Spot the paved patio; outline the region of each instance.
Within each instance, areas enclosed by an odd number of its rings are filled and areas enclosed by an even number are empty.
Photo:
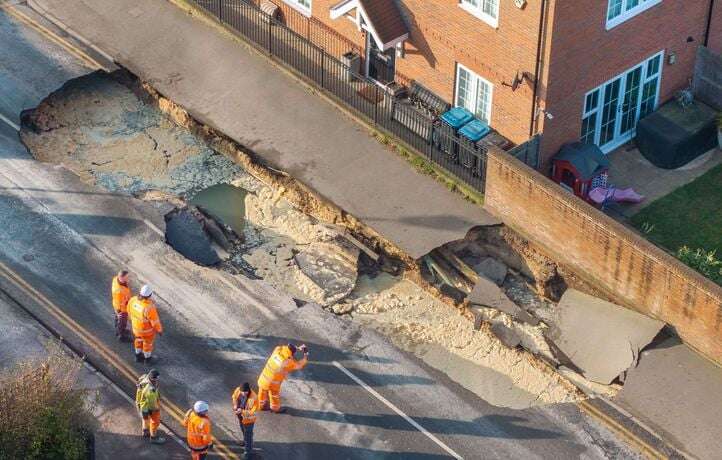
[[[638,204],[620,203],[612,205],[609,215],[618,219],[627,219],[655,200],[692,181],[722,162],[722,152],[719,148],[709,151],[681,168],[670,170],[658,168],[645,159],[634,144],[630,142],[613,151],[609,155],[611,164],[609,172],[609,182],[616,187],[623,188],[632,187],[639,193],[645,196],[645,200]]]

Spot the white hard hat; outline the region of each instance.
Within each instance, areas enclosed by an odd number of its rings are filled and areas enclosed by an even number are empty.
[[[195,413],[200,414],[208,412],[209,408],[208,403],[204,401],[198,401],[194,403],[193,409]]]
[[[140,291],[140,295],[143,297],[150,297],[153,293],[153,289],[148,285],[143,285]]]

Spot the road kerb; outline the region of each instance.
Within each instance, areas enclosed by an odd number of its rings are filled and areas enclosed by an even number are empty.
[[[139,377],[115,352],[107,348],[103,343],[70,317],[38,291],[3,263],[0,261],[0,275],[4,275],[13,284],[36,301],[38,305],[102,356],[101,357],[134,385]],[[181,425],[186,413],[170,400],[164,398],[164,410]],[[222,458],[229,460],[239,460],[238,456],[229,449],[226,445],[214,437],[214,445]]]

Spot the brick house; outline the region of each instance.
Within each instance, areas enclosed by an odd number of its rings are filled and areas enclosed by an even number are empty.
[[[722,0],[531,0],[273,0],[281,9],[288,25],[319,42],[324,34],[334,34],[346,40],[363,55],[362,72],[380,82],[412,79],[454,104],[468,108],[513,142],[522,143],[535,133],[543,133],[542,156],[544,168],[563,143],[580,139],[598,144],[607,153],[630,139],[639,117],[651,111],[687,86],[692,73],[697,46],[705,44],[718,53],[722,51]],[[298,20],[299,15],[311,19],[304,23]]]

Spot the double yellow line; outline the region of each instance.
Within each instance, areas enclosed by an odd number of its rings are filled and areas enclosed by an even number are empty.
[[[71,54],[83,62],[91,68],[103,68],[103,66],[81,49],[75,46],[52,31],[31,18],[11,5],[5,4],[0,4],[0,8],[8,14],[39,33],[52,42],[64,48]]]
[[[75,321],[47,298],[24,280],[11,269],[0,261],[0,274],[32,298],[36,303],[61,324],[76,335],[95,351],[133,385],[138,381],[139,375],[114,352],[92,334]],[[184,420],[185,412],[173,402],[163,398],[163,410],[180,424]],[[214,445],[220,457],[228,460],[239,458],[230,448],[214,437]]]

